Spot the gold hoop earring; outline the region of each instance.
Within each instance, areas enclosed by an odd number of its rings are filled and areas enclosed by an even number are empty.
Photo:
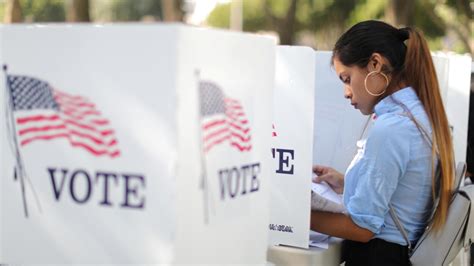
[[[389,84],[389,82],[388,78],[384,73],[376,71],[372,71],[368,73],[364,81],[365,89],[369,95],[377,97],[378,96],[380,96],[385,93],[387,88]],[[377,94],[375,93],[370,92],[368,88],[367,87],[367,80],[369,76],[373,75],[374,74],[380,74],[385,78],[386,84],[386,85],[383,91],[382,92]]]

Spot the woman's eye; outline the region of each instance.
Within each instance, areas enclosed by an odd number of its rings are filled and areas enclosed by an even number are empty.
[[[350,78],[347,78],[343,80],[343,83],[348,84],[350,83]]]

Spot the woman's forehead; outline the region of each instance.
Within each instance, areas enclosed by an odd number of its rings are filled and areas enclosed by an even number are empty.
[[[339,59],[335,58],[333,60],[333,65],[337,75],[341,75],[354,72],[362,72],[363,70],[364,69],[356,65],[348,66],[343,64]]]
[[[339,59],[335,58],[333,60],[333,65],[335,70],[338,75],[342,74],[342,73],[347,71],[351,68],[349,67],[344,65]]]

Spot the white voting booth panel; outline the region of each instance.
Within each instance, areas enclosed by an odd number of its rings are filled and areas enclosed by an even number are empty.
[[[196,189],[180,191],[177,196],[179,218],[176,245],[177,263],[193,263],[201,262],[223,264],[265,264],[268,236],[270,177],[273,169],[269,155],[271,147],[271,133],[275,54],[275,45],[272,39],[254,35],[228,32],[198,30],[187,28],[181,36],[179,60],[178,64],[182,66],[178,87],[186,88],[193,85],[191,71],[200,68],[199,75],[200,79],[206,81],[214,81],[222,87],[226,97],[226,106],[231,138],[228,143],[213,146],[201,162],[206,164],[208,186],[212,188],[207,195]],[[196,163],[201,158],[195,156],[190,160],[180,159],[181,167],[177,170],[183,178],[177,180],[179,188],[196,188],[202,185],[201,179],[188,178],[188,174],[200,171]],[[218,126],[203,135],[205,148],[207,144],[218,143],[220,137],[215,133],[224,130]],[[180,154],[185,155],[192,145],[188,130],[182,130],[180,138],[183,142],[180,146]],[[189,127],[189,118],[185,117],[179,120],[184,123],[183,128]],[[208,118],[203,117],[203,126],[214,124]],[[207,197],[207,206],[200,206],[204,195]],[[204,222],[206,212],[208,216],[208,226]],[[180,99],[189,100],[183,94]],[[187,106],[187,102],[183,100],[182,105]]]
[[[278,46],[276,50],[274,105],[274,130],[272,140],[273,171],[271,177],[272,188],[270,202],[270,244],[280,244],[299,247],[308,248],[309,236],[310,204],[310,192],[312,172],[312,159],[313,127],[315,74],[314,50],[307,47]]]
[[[363,130],[368,117],[353,109],[343,95],[343,86],[331,66],[331,52],[319,51],[315,52],[308,48],[296,47],[277,47],[274,100],[274,131],[277,136],[273,138],[274,148],[283,147],[280,155],[276,149],[271,152],[275,156],[274,169],[290,170],[292,166],[295,172],[291,175],[283,173],[273,173],[272,180],[270,234],[270,244],[281,244],[291,246],[307,248],[309,243],[309,223],[312,164],[319,164],[333,167],[339,171],[344,172],[351,160],[356,150],[355,144]]]
[[[470,82],[472,58],[469,56],[465,56],[440,52],[432,54],[443,98],[443,101],[448,118],[449,123],[452,129],[455,158],[456,162],[466,161],[467,139],[469,112],[470,86]]]
[[[1,263],[166,263],[190,262],[197,263],[264,263],[268,237],[268,178],[271,169],[268,154],[270,150],[274,54],[275,46],[271,40],[257,36],[199,29],[176,25],[96,25],[7,26],[0,28],[0,62],[8,67],[6,73],[1,75],[1,160]]]
[[[331,65],[331,59],[332,53],[328,51],[316,51],[316,63],[315,76],[316,80],[314,124],[313,163],[332,167],[343,174],[349,165],[356,152],[356,142],[361,136],[368,117],[363,115],[351,106],[349,100],[344,98],[344,90],[342,82],[338,78],[334,69]]]
[[[432,58],[435,69],[437,76],[440,89],[441,96],[443,101],[443,104],[446,106],[448,88],[449,66],[449,60],[446,56],[440,55],[442,56],[436,54],[432,54]]]

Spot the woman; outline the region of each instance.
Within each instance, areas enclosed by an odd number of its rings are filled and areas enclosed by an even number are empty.
[[[411,28],[398,29],[380,21],[365,21],[355,25],[342,35],[337,42],[333,51],[332,63],[338,76],[344,84],[344,95],[357,110],[366,115],[375,113],[376,119],[365,141],[361,143],[359,151],[344,175],[326,166],[315,166],[313,170],[317,176],[314,182],[327,182],[336,192],[343,193],[346,214],[311,211],[311,230],[346,239],[343,243],[343,258],[347,265],[409,265],[409,260],[407,243],[389,215],[389,204],[394,208],[408,234],[410,242],[413,246],[422,234],[434,207],[434,199],[435,191],[440,191],[439,200],[433,222],[434,228],[438,230],[444,225],[454,178],[454,162],[451,137],[430,52],[421,32]],[[435,190],[435,170],[437,166],[441,172],[441,179]]]

